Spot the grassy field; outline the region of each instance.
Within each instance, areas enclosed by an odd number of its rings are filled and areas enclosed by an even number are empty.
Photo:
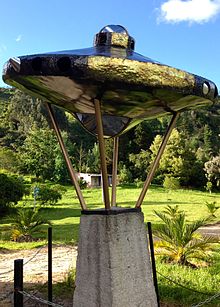
[[[208,215],[205,203],[216,201],[220,206],[220,195],[215,193],[210,194],[205,192],[188,190],[179,190],[167,191],[160,187],[151,186],[145,198],[142,208],[145,218],[145,222],[151,222],[154,224],[160,222],[154,214],[153,210],[161,211],[167,205],[179,205],[180,208],[185,211],[189,222]],[[53,226],[53,243],[77,244],[78,236],[79,223],[81,212],[80,205],[73,187],[67,187],[67,191],[63,196],[62,200],[56,205],[44,207],[41,210],[42,215],[50,220]],[[32,248],[40,245],[44,242],[24,243],[19,243],[10,242],[10,226],[9,219],[6,217],[0,220],[0,247],[13,249],[24,248]],[[131,186],[117,188],[117,205],[124,207],[134,207],[141,190],[142,189]],[[103,207],[102,200],[102,194],[101,189],[87,189],[82,191],[89,210],[92,209]],[[29,199],[25,199],[24,202],[29,202],[31,206],[33,204],[33,200]],[[217,213],[217,220],[220,220],[220,209]],[[46,238],[45,233],[40,234],[40,238]],[[22,206],[23,202],[19,202],[18,207]]]
[[[205,300],[216,293],[220,292],[220,262],[219,249],[216,254],[216,260],[212,266],[195,269],[162,263],[158,257],[157,262],[159,289],[162,301],[167,303],[167,306],[191,306]],[[212,202],[216,201],[217,205],[220,205],[220,201],[219,194],[188,190],[183,190],[167,191],[161,187],[151,186],[145,198],[142,208],[145,218],[145,222],[152,222],[153,225],[160,222],[153,212],[153,210],[161,211],[167,205],[179,205],[180,209],[185,211],[189,222],[208,215],[205,202]],[[59,244],[77,244],[80,217],[81,213],[80,206],[73,187],[68,187],[61,201],[55,205],[42,208],[40,212],[52,222],[53,230],[53,242]],[[8,217],[0,219],[0,248],[16,249],[31,248],[46,244],[46,238],[47,226],[44,227],[44,232],[40,234],[41,240],[33,243],[16,243],[10,241],[10,225]],[[125,187],[118,187],[117,192],[117,205],[125,207],[134,207],[136,201],[141,189],[129,186]],[[82,191],[89,209],[93,209],[103,207],[102,200],[102,194],[100,189],[87,189]],[[220,306],[220,302],[218,298],[203,306]],[[220,208],[216,215],[216,222],[220,220]],[[180,284],[187,288],[195,289],[195,291],[191,291],[178,285]],[[17,207],[21,207],[24,203],[20,202]],[[26,198],[26,202],[32,202],[34,201]],[[176,283],[169,281],[167,277],[175,281]],[[198,291],[203,293],[195,292]]]

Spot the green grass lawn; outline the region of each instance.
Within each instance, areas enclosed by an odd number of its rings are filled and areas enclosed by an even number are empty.
[[[155,224],[159,222],[158,218],[154,214],[153,210],[161,211],[167,205],[179,205],[180,209],[185,210],[189,222],[208,215],[205,202],[211,202],[216,201],[219,206],[220,200],[219,194],[213,193],[212,194],[205,192],[189,190],[179,190],[167,191],[163,188],[154,186],[151,186],[145,198],[142,208],[146,222],[151,222]],[[76,244],[78,240],[78,231],[81,212],[80,205],[75,192],[74,188],[70,186],[71,187],[67,187],[67,191],[63,196],[62,200],[56,205],[44,207],[41,210],[42,215],[52,222],[53,230],[53,242],[60,244]],[[0,248],[18,249],[19,248],[31,248],[42,245],[42,241],[30,243],[18,243],[10,242],[10,225],[9,220],[6,216],[5,218],[0,219]],[[141,189],[133,186],[117,187],[117,206],[128,207],[133,208],[140,193]],[[85,189],[83,193],[86,203],[89,209],[93,209],[103,207],[102,197],[102,193],[101,189]],[[42,240],[46,239],[46,231],[47,227],[45,226],[42,233],[39,235]],[[216,221],[220,219],[220,209],[217,213]],[[21,207],[24,203],[20,202],[16,207]],[[24,202],[29,201],[33,204],[33,200],[25,199]]]
[[[157,262],[158,279],[160,296],[163,302],[166,302],[168,306],[190,306],[204,300],[220,291],[219,287],[220,281],[220,256],[217,255],[218,260],[210,267],[195,269],[161,263],[159,258]],[[210,194],[205,192],[188,190],[179,190],[167,191],[161,187],[151,186],[145,198],[142,208],[146,222],[152,222],[153,225],[160,222],[153,212],[153,210],[161,211],[167,205],[179,205],[180,209],[185,211],[189,222],[208,215],[208,212],[205,203],[216,201],[217,205],[220,205],[220,201],[219,194],[214,193]],[[56,205],[44,207],[40,210],[41,214],[52,222],[53,232],[53,243],[62,244],[77,244],[81,209],[73,187],[68,187],[61,201]],[[10,241],[10,225],[9,220],[6,216],[5,218],[0,219],[0,248],[17,249],[32,248],[46,244],[47,227],[45,226],[42,233],[39,234],[41,241],[30,243],[16,243]],[[141,190],[142,189],[131,186],[117,188],[117,205],[125,207],[134,207]],[[103,207],[102,197],[102,193],[101,189],[87,189],[82,191],[89,210],[92,209]],[[171,282],[162,276],[168,277],[178,283],[201,292],[208,293],[208,295],[195,292],[182,288],[178,285]],[[220,306],[220,301],[216,299],[211,302],[208,306]],[[220,208],[216,215],[216,222],[220,220]],[[27,199],[23,202],[29,201],[32,204],[34,200]],[[22,201],[16,206],[20,207],[24,204]]]

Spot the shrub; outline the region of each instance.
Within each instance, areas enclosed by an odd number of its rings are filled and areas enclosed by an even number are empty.
[[[163,183],[163,187],[167,189],[179,189],[180,187],[180,183],[178,178],[172,177],[170,176],[166,176]]]
[[[66,285],[67,286],[71,289],[75,289],[75,284],[76,274],[76,270],[75,268],[71,267],[67,273],[65,277],[65,280],[64,281]]]
[[[9,207],[13,204],[17,204],[18,201],[21,200],[25,192],[26,192],[24,184],[21,178],[14,176],[7,175],[3,173],[0,173],[0,213],[4,214],[8,211]]]
[[[211,181],[207,181],[205,188],[207,192],[208,191],[211,195],[212,191],[213,185]]]
[[[206,206],[208,211],[213,218],[216,218],[215,213],[220,207],[216,205],[216,204],[215,200],[214,202],[206,202]]]
[[[162,223],[155,226],[154,235],[160,240],[155,243],[155,250],[156,254],[163,256],[165,260],[183,265],[195,267],[195,264],[191,264],[191,260],[204,260],[208,262],[210,254],[214,249],[215,243],[219,243],[219,239],[215,237],[208,236],[204,236],[198,232],[199,228],[206,225],[211,221],[210,217],[196,220],[190,224],[187,223],[185,214],[183,211],[179,210],[178,206],[173,207],[167,206],[164,211],[160,212],[154,210],[155,215],[159,217]]]
[[[128,170],[124,164],[123,167],[120,169],[119,174],[119,180],[120,184],[123,184],[132,183],[132,175],[129,169]]]
[[[62,193],[64,192],[64,188],[60,187],[59,185],[51,186],[44,184],[40,184],[38,185],[34,185],[32,188],[34,194],[34,188],[35,190],[35,197],[38,202],[39,200],[40,205],[52,205],[58,202],[58,200],[62,199]],[[38,188],[37,191],[36,193],[36,188]]]
[[[13,241],[20,242],[29,242],[34,240],[32,235],[39,231],[42,225],[45,224],[51,225],[50,221],[44,218],[39,214],[37,209],[26,208],[22,208],[17,211],[16,215],[12,216],[11,220],[12,226],[12,233],[11,237]]]
[[[134,182],[135,182],[136,187],[141,188],[143,187],[144,183],[144,182],[140,180],[137,178],[136,178]]]
[[[84,179],[80,178],[78,181],[78,183],[81,189],[85,189],[87,187],[87,183]]]

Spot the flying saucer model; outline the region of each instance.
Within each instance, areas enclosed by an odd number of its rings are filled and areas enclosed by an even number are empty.
[[[94,100],[99,100],[101,108],[104,137],[113,137],[121,134],[141,121],[213,103],[218,98],[218,91],[216,85],[211,81],[196,75],[165,65],[134,52],[134,40],[123,26],[115,25],[107,25],[95,36],[94,47],[77,50],[55,52],[11,58],[6,64],[3,71],[3,80],[8,84],[16,87],[32,95],[40,97],[45,101],[59,106],[73,113],[85,128],[93,134],[97,133],[95,114]]]

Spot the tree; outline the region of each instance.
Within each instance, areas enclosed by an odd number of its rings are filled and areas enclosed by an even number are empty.
[[[219,189],[220,189],[220,155],[213,157],[211,160],[207,161],[204,165],[207,179],[213,184],[213,186]]]
[[[9,207],[13,204],[17,204],[18,201],[21,200],[25,192],[25,187],[23,182],[22,179],[15,176],[10,176],[3,173],[0,173],[0,213],[4,214],[8,211]]]
[[[196,186],[201,185],[201,178],[203,178],[201,174],[202,166],[197,163],[195,153],[192,152],[185,141],[181,133],[179,133],[177,129],[173,129],[169,140],[162,156],[160,162],[156,175],[163,181],[166,175],[170,176],[174,178],[179,178],[181,185],[191,185]],[[162,139],[161,135],[157,135],[155,138],[153,143],[150,148],[151,154],[151,161],[153,161],[159,149]],[[204,184],[203,180],[202,182],[203,186]],[[200,176],[196,175],[199,174]]]
[[[100,160],[99,147],[97,143],[94,143],[94,145],[92,149],[88,151],[86,163],[86,172],[95,173],[100,173]]]
[[[56,154],[56,147],[57,141],[55,136],[52,130],[48,128],[42,129],[38,129],[35,127],[31,130],[30,130],[25,140],[23,146],[19,147],[20,165],[20,169],[25,172],[32,174],[39,178],[40,176],[44,179],[52,179],[54,175],[54,169]]]
[[[38,188],[37,194],[36,195],[36,199],[40,204],[41,205],[53,205],[57,203],[58,201],[62,199],[62,193],[66,192],[66,189],[59,185],[49,186],[51,185],[41,184],[37,184],[39,185],[35,185],[32,187],[33,193],[35,189]]]
[[[200,219],[188,224],[186,220],[186,216],[184,212],[179,210],[178,206],[172,208],[168,205],[164,212],[153,211],[156,215],[163,223],[163,224],[156,225],[154,232],[155,236],[160,239],[155,245],[157,254],[165,256],[168,261],[175,262],[182,265],[190,266],[192,265],[191,261],[197,259],[206,259],[209,251],[213,249],[213,244],[219,242],[219,239],[214,237],[203,236],[196,231],[201,227],[210,223],[210,218]]]
[[[43,105],[40,99],[33,98],[16,89],[7,102],[7,108],[4,113],[2,124],[3,128],[1,142],[2,145],[10,148],[14,150],[21,146],[23,142],[30,130],[34,126],[38,128],[44,128],[48,126],[47,121],[45,117],[42,112]]]
[[[139,179],[141,180],[145,180],[149,169],[150,163],[150,151],[148,150],[142,150],[137,154],[131,153],[129,156],[129,161],[130,161],[132,165],[132,169],[134,174],[134,177]]]
[[[16,172],[18,169],[18,159],[16,153],[13,151],[4,147],[1,147],[0,145],[0,169],[7,170],[5,171],[12,172]]]
[[[219,137],[220,131],[220,104],[216,103],[211,107],[204,107],[199,109],[187,111],[181,113],[177,123],[177,127],[181,127],[181,132],[184,136],[185,140],[193,152],[203,153],[202,160],[203,163],[210,159],[212,154],[212,156],[217,155],[220,149]]]
[[[133,181],[132,179],[132,175],[129,169],[126,168],[126,165],[120,165],[122,166],[118,165],[120,166],[119,169],[119,182],[122,184],[127,184],[132,182]]]

